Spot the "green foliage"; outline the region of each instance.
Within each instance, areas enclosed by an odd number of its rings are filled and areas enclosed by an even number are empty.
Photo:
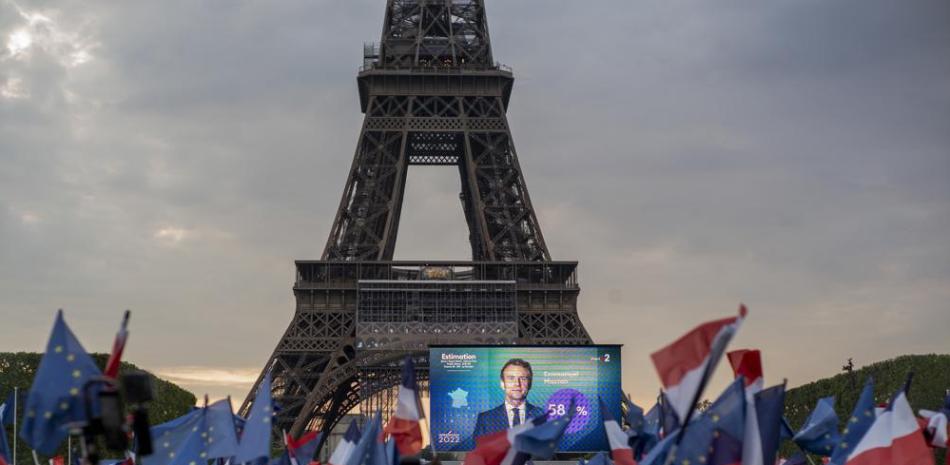
[[[869,365],[849,373],[843,373],[788,390],[786,397],[785,414],[793,428],[800,428],[820,397],[835,396],[835,409],[842,422],[847,420],[858,398],[866,380],[870,376],[875,379],[874,398],[876,404],[887,402],[894,393],[905,383],[908,373],[913,373],[913,378],[908,398],[915,413],[920,409],[937,410],[942,404],[950,384],[950,354],[931,354],[927,355],[907,355]],[[785,441],[779,454],[788,457],[797,450],[791,441]],[[940,452],[937,464],[944,463]]]
[[[161,379],[150,374],[154,391],[154,400],[149,403],[148,408],[149,419],[153,425],[165,422],[187,413],[196,404],[196,397],[191,393],[170,382]],[[20,352],[16,353],[0,352],[0,403],[16,387],[20,390],[22,401],[28,391],[43,354]],[[30,451],[21,440],[17,455],[17,464],[33,464],[33,459]],[[144,371],[130,363],[123,362],[120,367],[120,375],[132,371]],[[103,368],[108,358],[108,354],[91,354],[99,367]],[[6,432],[12,448],[13,432],[10,426]],[[57,454],[67,455],[65,443]],[[22,405],[17,406],[22,409]]]

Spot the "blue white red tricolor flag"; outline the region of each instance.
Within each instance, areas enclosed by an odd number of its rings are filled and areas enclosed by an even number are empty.
[[[103,375],[113,379],[117,379],[123,351],[128,337],[128,333],[127,329],[130,312],[126,310],[119,330],[116,335],[111,353],[104,370]]]
[[[285,433],[285,443],[292,465],[309,465],[312,460],[317,448],[319,442],[321,438],[321,434],[317,431],[310,431],[303,434],[299,439],[294,439],[289,433]]]
[[[361,436],[361,433],[356,422],[351,422],[344,436],[335,449],[328,461],[329,465],[344,465],[348,460]]]
[[[739,316],[721,319],[701,324],[669,345],[650,355],[663,385],[663,390],[680,421],[685,419],[707,383],[709,375],[723,354],[728,343],[739,327],[747,313],[746,307],[742,305],[739,310]]]
[[[736,378],[743,376],[745,385],[746,408],[744,435],[742,439],[742,451],[741,456],[743,465],[765,465],[763,461],[762,443],[755,406],[755,394],[763,390],[764,384],[763,371],[761,361],[761,355],[759,350],[742,349],[728,352],[727,357]]]
[[[619,465],[638,465],[633,455],[633,451],[628,442],[628,436],[621,428],[617,421],[612,416],[609,409],[601,398],[599,399],[605,432],[609,443],[611,457],[614,462]]]
[[[422,433],[420,423],[422,417],[415,374],[415,367],[411,357],[407,357],[403,366],[402,379],[398,394],[396,410],[384,429],[384,433],[389,434],[396,442],[396,446],[401,456],[410,456],[418,454],[422,448]]]
[[[540,415],[520,425],[513,426],[507,430],[489,434],[476,438],[476,446],[474,450],[465,455],[463,465],[522,465],[531,455],[518,450],[513,446],[516,442],[517,437],[544,423],[547,419],[547,415]]]
[[[933,456],[925,441],[915,416],[907,400],[905,393],[900,391],[885,411],[876,418],[864,435],[847,456],[845,465],[934,465]]]

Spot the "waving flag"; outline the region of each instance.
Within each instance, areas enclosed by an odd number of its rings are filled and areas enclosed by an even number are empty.
[[[154,454],[142,457],[142,465],[190,465],[194,463],[207,463],[209,459],[228,458],[235,454],[238,446],[231,409],[230,399],[222,399],[206,407],[196,409],[180,417],[160,425],[155,426],[150,429],[154,445]]]
[[[940,412],[934,412],[926,410],[920,410],[919,413],[925,419],[922,423],[924,425],[925,436],[932,447],[938,448],[948,448],[948,442],[948,417],[946,413]]]
[[[383,431],[394,438],[400,455],[405,456],[417,455],[422,450],[422,433],[420,425],[421,413],[414,363],[411,357],[406,357],[403,367],[401,384],[399,388],[396,411]]]
[[[0,425],[12,425],[16,416],[17,397],[18,397],[16,388],[15,390],[11,392],[6,399],[0,406]]]
[[[489,434],[476,438],[476,446],[474,450],[466,454],[462,465],[523,465],[530,455],[513,447],[517,440],[518,436],[543,424],[547,420],[547,415],[540,415],[522,424],[512,427],[507,430]]]
[[[659,418],[656,405],[645,415],[643,409],[635,404],[626,396],[622,396],[623,403],[626,405],[626,412],[625,417],[629,427],[626,433],[627,437],[627,442],[632,450],[634,459],[639,460],[643,454],[655,445],[659,441],[658,432]]]
[[[756,410],[755,395],[763,389],[764,381],[760,350],[741,349],[729,352],[727,356],[736,378],[741,376],[745,381],[746,409],[744,438],[742,438],[742,465],[765,465],[761,437]]]
[[[12,456],[7,440],[7,435],[6,428],[2,426],[2,422],[0,422],[0,465],[5,465],[12,462]],[[3,416],[3,411],[6,405],[0,405],[0,420]]]
[[[130,310],[126,310],[119,330],[115,338],[112,351],[103,372],[104,376],[114,379],[118,379],[118,373],[124,348],[127,342],[128,334],[127,328],[130,314]]]
[[[270,442],[272,427],[273,405],[271,393],[271,380],[270,373],[266,373],[259,386],[246,422],[235,457],[235,463],[239,464],[270,456]]]
[[[359,428],[355,421],[351,422],[344,436],[335,449],[329,459],[329,465],[343,465],[346,463],[361,435]]]
[[[844,465],[848,456],[871,426],[875,419],[873,393],[873,388],[874,384],[873,379],[869,377],[852,412],[852,414],[847,421],[840,440],[832,453],[829,463],[833,465]]]
[[[678,464],[685,462],[709,465],[727,465],[733,463],[731,457],[720,463],[711,462],[717,458],[714,453],[716,449],[715,445],[717,441],[724,445],[730,437],[736,453],[742,449],[740,443],[744,435],[746,404],[743,382],[741,377],[728,386],[706,411],[702,412],[699,417],[682,430],[683,437],[675,451],[674,462]]]
[[[61,309],[57,314],[50,338],[28,395],[20,437],[34,449],[46,455],[53,455],[67,435],[66,424],[88,421],[82,389],[87,381],[102,374],[65,322]]]
[[[773,464],[779,446],[782,427],[785,395],[785,385],[781,384],[763,390],[755,395],[755,412],[758,423],[758,434],[760,438],[763,464]],[[743,465],[747,463],[743,454]]]
[[[840,440],[838,429],[839,420],[834,409],[834,396],[820,399],[800,430],[793,436],[793,441],[806,451],[822,456],[830,456],[835,446]]]
[[[609,409],[605,404],[602,399],[598,398],[600,405],[604,428],[609,444],[611,457],[613,461],[620,465],[637,465],[634,456],[632,448],[629,446],[627,434],[622,431],[620,426],[612,416]],[[642,408],[640,411],[642,417]]]
[[[206,433],[203,437],[207,445],[208,458],[212,459],[233,457],[236,453],[238,448],[238,442],[230,397],[213,403],[205,408],[205,427]]]
[[[664,387],[664,391],[681,423],[683,423],[699,398],[712,372],[747,313],[745,306],[741,306],[737,317],[721,319],[701,324],[672,343],[651,355],[654,364]]]
[[[516,436],[513,448],[520,452],[525,453],[537,458],[544,459],[550,459],[554,454],[557,446],[564,434],[576,411],[573,398],[565,411],[568,413],[553,420],[549,420]]]
[[[665,392],[660,392],[658,404],[659,405],[660,423],[660,435],[664,437],[679,429],[681,425],[681,423],[676,412]]]
[[[948,430],[948,424],[950,424],[950,391],[948,391],[944,404],[940,411],[920,410],[919,412],[920,416],[926,419],[925,434],[928,439],[929,444],[933,447],[946,448],[950,447],[950,430]],[[950,459],[950,453],[947,458]]]
[[[739,349],[741,350],[730,351],[727,356],[734,373],[735,377],[742,376],[744,377],[747,394],[750,390],[753,394],[762,390],[764,386],[764,379],[760,351],[751,349]]]
[[[360,439],[356,444],[345,465],[388,465],[388,459],[383,438],[381,412],[377,410],[375,415],[366,426]]]
[[[293,465],[309,465],[312,460],[315,453],[321,437],[321,433],[314,431],[309,431],[299,438],[295,440],[289,433],[285,435],[285,439],[286,447],[289,453],[289,457]]]
[[[900,391],[884,412],[876,418],[861,439],[849,453],[847,457],[846,465],[933,465],[933,455],[925,443],[918,424],[904,392]]]
[[[202,428],[204,413],[203,409],[196,409],[184,415],[163,424],[153,426],[151,430],[154,446],[154,451],[151,455],[142,457],[142,465],[188,465],[202,460],[205,464],[208,459],[207,452],[203,446],[202,439],[199,432]]]

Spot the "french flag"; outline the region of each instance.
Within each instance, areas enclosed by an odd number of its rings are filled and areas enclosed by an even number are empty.
[[[329,459],[328,464],[331,465],[344,465],[348,460],[361,436],[359,428],[355,422],[351,422],[344,436],[337,446]]]
[[[736,378],[743,375],[745,384],[746,410],[744,436],[742,443],[742,465],[765,465],[761,437],[755,405],[755,394],[761,391],[764,387],[764,381],[760,350],[741,349],[729,352],[727,356]]]
[[[737,317],[721,319],[701,324],[672,343],[651,355],[653,361],[664,388],[663,390],[681,423],[685,420],[705,386],[712,371],[722,356],[728,343],[739,327],[747,313],[746,307],[742,304]]]
[[[886,410],[874,420],[871,426],[847,457],[844,465],[933,465],[933,456],[925,441],[921,430],[904,392],[900,391]]]
[[[103,371],[103,375],[113,379],[117,379],[122,355],[127,341],[128,335],[127,328],[130,314],[130,310],[126,310],[119,330],[115,338],[112,351]]]
[[[609,442],[611,457],[614,462],[619,465],[638,465],[633,455],[633,451],[628,444],[628,437],[626,433],[622,431],[621,427],[611,414],[608,408],[601,398],[599,398],[604,428]]]
[[[513,446],[518,436],[544,423],[547,419],[547,415],[540,415],[522,424],[512,427],[507,430],[489,434],[476,438],[476,446],[474,450],[466,454],[462,465],[522,465],[530,458],[530,454],[520,451]]]
[[[919,422],[924,430],[925,436],[929,441],[930,446],[936,448],[947,448],[950,443],[950,429],[948,429],[948,415],[943,412],[937,412],[923,409],[918,412],[922,418]]]
[[[292,465],[309,465],[313,457],[322,435],[316,431],[311,431],[306,433],[298,439],[295,440],[289,433],[285,433],[285,443]]]
[[[420,453],[422,446],[422,433],[420,423],[422,417],[416,381],[414,364],[411,357],[407,357],[403,366],[402,379],[398,394],[396,411],[383,431],[395,440],[400,456],[412,456]]]

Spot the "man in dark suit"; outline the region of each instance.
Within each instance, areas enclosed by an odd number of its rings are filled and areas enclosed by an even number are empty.
[[[500,386],[505,394],[505,400],[501,405],[478,414],[473,436],[475,438],[507,429],[525,422],[544,413],[543,409],[527,402],[527,397],[530,390],[533,376],[531,365],[523,359],[514,358],[507,361],[500,371]]]

